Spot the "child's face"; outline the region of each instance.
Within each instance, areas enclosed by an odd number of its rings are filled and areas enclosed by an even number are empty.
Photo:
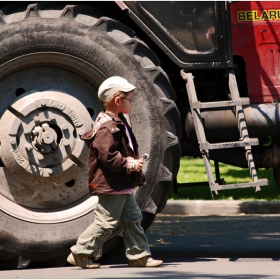
[[[120,113],[127,114],[128,114],[130,110],[133,105],[133,103],[132,99],[134,94],[134,90],[131,91],[127,94],[125,98],[120,98],[120,105],[119,107]]]

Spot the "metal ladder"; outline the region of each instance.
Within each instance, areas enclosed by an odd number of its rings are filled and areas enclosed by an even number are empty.
[[[186,73],[181,69],[181,76],[186,82],[186,87],[194,123],[196,133],[200,148],[200,150],[206,170],[210,188],[212,192],[212,195],[217,193],[220,190],[240,188],[255,187],[255,192],[260,191],[260,186],[268,185],[268,179],[258,179],[258,178],[251,150],[251,146],[256,146],[260,144],[257,138],[249,138],[246,121],[242,105],[249,105],[250,101],[249,98],[240,98],[235,75],[234,70],[229,70],[229,85],[231,100],[211,102],[203,102],[198,101],[194,84],[192,73]],[[245,183],[229,184],[221,185],[215,182],[211,166],[209,155],[209,150],[216,149],[236,148],[237,147],[244,147],[246,157],[252,180],[252,182]],[[200,109],[205,108],[221,108],[224,107],[236,107],[235,116],[238,123],[238,127],[240,134],[240,140],[231,142],[215,143],[211,144],[206,139],[202,118],[200,113]]]

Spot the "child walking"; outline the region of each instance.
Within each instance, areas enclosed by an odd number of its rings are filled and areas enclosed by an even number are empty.
[[[102,256],[102,245],[111,234],[119,221],[122,224],[125,253],[130,267],[154,267],[159,266],[163,263],[162,260],[154,260],[151,256],[149,245],[143,229],[141,226],[142,214],[133,194],[133,189],[146,183],[142,170],[143,164],[143,160],[139,159],[138,146],[134,135],[123,114],[128,114],[133,104],[133,97],[135,86],[131,84],[124,78],[118,76],[114,76],[105,80],[98,89],[98,98],[104,103],[105,110],[99,114],[91,131],[85,133],[83,137],[89,147],[88,166],[88,186],[91,195],[96,195],[100,198],[95,211],[95,220],[80,236],[75,245],[71,247],[71,252],[67,259],[69,263],[85,268],[99,268],[100,264],[95,261]]]

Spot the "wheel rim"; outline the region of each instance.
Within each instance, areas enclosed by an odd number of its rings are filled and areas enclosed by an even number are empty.
[[[87,150],[83,142],[80,138],[81,134],[90,129],[92,122],[89,112],[94,113],[94,118],[103,107],[97,97],[97,88],[104,76],[98,70],[79,59],[66,54],[50,53],[36,53],[18,57],[4,64],[0,82],[2,90],[0,111],[2,115],[1,122],[3,126],[1,141],[1,156],[3,164],[0,168],[0,175],[2,183],[0,194],[0,206],[3,211],[13,216],[23,220],[41,223],[62,222],[80,217],[95,208],[98,197],[89,197],[87,187]],[[17,97],[18,91],[26,93]],[[15,88],[16,83],[17,92],[10,90]],[[41,134],[36,132],[44,130]],[[44,211],[44,215],[39,214]]]

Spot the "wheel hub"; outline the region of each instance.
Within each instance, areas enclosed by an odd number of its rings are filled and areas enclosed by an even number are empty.
[[[48,123],[44,123],[36,127],[32,130],[32,136],[30,136],[34,139],[32,142],[32,146],[36,149],[40,151],[42,153],[50,153],[54,151],[58,146],[57,141],[57,134],[55,130],[50,127]],[[57,128],[59,128],[58,125]]]
[[[1,158],[3,163],[9,174],[17,180],[21,182],[22,189],[19,196],[19,191],[20,187],[15,188],[11,186],[0,191],[5,197],[22,205],[30,207],[34,206],[34,202],[38,208],[46,206],[46,196],[48,201],[48,206],[52,204],[58,206],[62,206],[77,200],[77,198],[87,195],[86,180],[86,169],[87,149],[83,141],[80,137],[82,134],[90,129],[92,122],[91,118],[87,110],[81,102],[72,96],[58,91],[44,91],[42,92],[27,93],[11,104],[9,109],[4,112],[0,122],[2,128],[1,145]],[[68,201],[61,199],[63,188],[60,191],[54,190],[56,186],[69,182],[83,174],[83,186],[76,186],[72,191],[75,195],[68,191]],[[48,190],[48,195],[43,195]],[[77,192],[80,193],[77,197]]]

